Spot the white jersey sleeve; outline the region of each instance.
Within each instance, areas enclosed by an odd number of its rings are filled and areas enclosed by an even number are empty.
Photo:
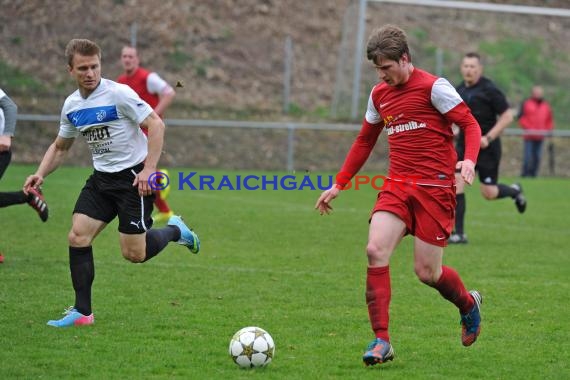
[[[375,107],[373,102],[372,93],[373,89],[370,94],[368,102],[367,109],[365,116],[366,121],[369,123],[374,125],[379,123],[383,120],[380,114]]]
[[[153,112],[152,108],[140,98],[138,94],[128,86],[124,85],[118,87],[121,90],[114,93],[117,97],[116,101],[117,107],[126,117],[137,124],[141,124],[144,120],[147,117]]]
[[[431,102],[436,109],[442,114],[445,114],[462,102],[462,99],[455,89],[449,82],[449,81],[443,78],[438,78],[434,83],[432,87],[431,96]]]
[[[158,94],[169,93],[173,91],[173,88],[156,73],[154,71],[148,75],[147,80],[147,89],[149,93],[154,94]]]
[[[60,120],[60,126],[58,136],[65,138],[75,138],[79,135],[80,131],[75,127],[69,119],[65,111],[68,107],[66,105],[69,101],[69,97],[64,104],[61,111]]]

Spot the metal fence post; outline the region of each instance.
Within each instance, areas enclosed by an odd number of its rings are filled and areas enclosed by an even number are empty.
[[[354,73],[353,88],[351,114],[351,119],[354,120],[357,118],[358,108],[359,110],[360,91],[361,69],[363,58],[363,51],[365,27],[365,20],[367,0],[360,0],[359,4],[358,23],[356,47]]]
[[[438,77],[442,77],[443,75],[443,50],[439,47],[438,46],[435,53],[436,65],[435,72]]]
[[[295,128],[292,124],[288,124],[287,128],[288,130],[287,153],[287,171],[291,172],[294,171],[294,153],[295,149],[294,145],[295,135]]]
[[[284,77],[283,84],[284,88],[283,103],[283,111],[285,114],[289,114],[290,102],[291,75],[292,69],[292,58],[293,54],[292,47],[292,40],[290,36],[287,36],[285,41],[284,70]]]
[[[555,150],[554,143],[551,138],[548,144],[548,152],[549,160],[548,158],[549,165],[549,169],[550,175],[554,176],[555,174]]]
[[[136,21],[131,24],[130,33],[130,43],[132,47],[136,48],[137,42],[137,23]]]

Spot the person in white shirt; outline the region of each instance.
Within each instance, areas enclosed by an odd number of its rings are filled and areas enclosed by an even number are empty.
[[[180,216],[172,216],[164,228],[152,229],[153,182],[163,143],[164,125],[159,116],[129,87],[101,77],[101,51],[98,45],[88,39],[73,39],[68,44],[65,51],[70,75],[76,81],[78,89],[66,99],[62,109],[59,134],[46,152],[35,174],[28,177],[24,184],[24,189],[30,189],[41,185],[49,174],[56,170],[63,161],[75,138],[81,133],[91,149],[94,171],[81,191],[74,208],[71,229],[68,235],[70,268],[76,303],[68,309],[62,319],[48,321],[48,326],[63,327],[94,324],[94,318],[91,306],[91,290],[94,278],[94,265],[92,243],[96,236],[118,215],[121,252],[126,259],[134,263],[145,262],[160,253],[169,242],[176,242],[187,247],[192,253],[198,253],[200,248],[199,238],[183,221]],[[140,129],[147,129],[148,140]]]

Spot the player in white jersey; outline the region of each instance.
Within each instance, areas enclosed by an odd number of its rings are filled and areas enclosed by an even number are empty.
[[[152,112],[150,106],[139,98],[137,94],[127,86],[105,79],[101,79],[100,84],[85,100],[78,89],[67,98],[62,108],[60,129],[59,136],[65,138],[75,138],[81,133],[91,149],[94,167],[98,171],[109,173],[117,172],[134,166],[144,161],[147,154],[147,140],[139,126]]]
[[[198,253],[200,248],[199,237],[177,216],[171,217],[166,227],[152,230],[153,179],[162,148],[164,131],[164,124],[158,115],[128,86],[101,78],[101,52],[98,45],[87,39],[73,39],[68,44],[65,51],[70,75],[75,79],[78,89],[66,99],[62,110],[59,134],[46,152],[35,174],[28,177],[24,184],[24,190],[36,187],[44,183],[44,178],[59,167],[76,137],[80,134],[84,136],[92,152],[94,171],[87,181],[78,198],[73,213],[71,230],[68,235],[70,268],[76,303],[68,309],[62,319],[48,321],[48,326],[63,327],[94,324],[94,318],[91,307],[91,290],[94,278],[94,265],[92,243],[98,234],[118,215],[119,221],[120,247],[124,257],[134,263],[145,262],[158,254],[170,241],[185,245],[192,253]],[[148,129],[148,140],[144,135],[140,128]]]

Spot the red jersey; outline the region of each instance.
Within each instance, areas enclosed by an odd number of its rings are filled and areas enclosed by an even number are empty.
[[[148,92],[147,82],[148,76],[152,73],[140,67],[131,75],[123,74],[118,77],[117,82],[120,83],[125,84],[132,88],[138,95],[154,109],[155,109],[159,102],[159,95]],[[148,133],[147,129],[142,129],[142,130],[146,136]]]
[[[362,166],[371,152],[382,130],[385,129],[388,135],[389,153],[389,166],[388,177],[401,180],[406,179],[416,180],[425,179],[428,184],[442,180],[449,184],[453,181],[457,156],[453,144],[452,123],[456,124],[465,131],[467,149],[464,157],[476,163],[481,136],[480,127],[468,108],[452,85],[445,79],[439,78],[415,67],[407,82],[398,86],[390,86],[382,82],[372,89],[365,118],[361,130],[349,152],[340,173],[337,177],[343,176],[338,184],[342,186],[349,182],[347,175],[354,176]]]
[[[126,84],[130,87],[146,102],[154,109],[158,105],[159,101],[159,97],[157,94],[153,94],[148,91],[147,82],[148,76],[152,73],[140,67],[131,75],[129,77],[125,74],[120,75],[117,80],[118,83]]]
[[[549,104],[546,101],[530,98],[523,102],[519,116],[519,124],[525,131],[524,136],[524,140],[533,140],[538,141],[543,140],[547,132],[551,131],[554,127],[552,111]],[[529,132],[525,130],[537,130],[542,131],[537,133]]]

